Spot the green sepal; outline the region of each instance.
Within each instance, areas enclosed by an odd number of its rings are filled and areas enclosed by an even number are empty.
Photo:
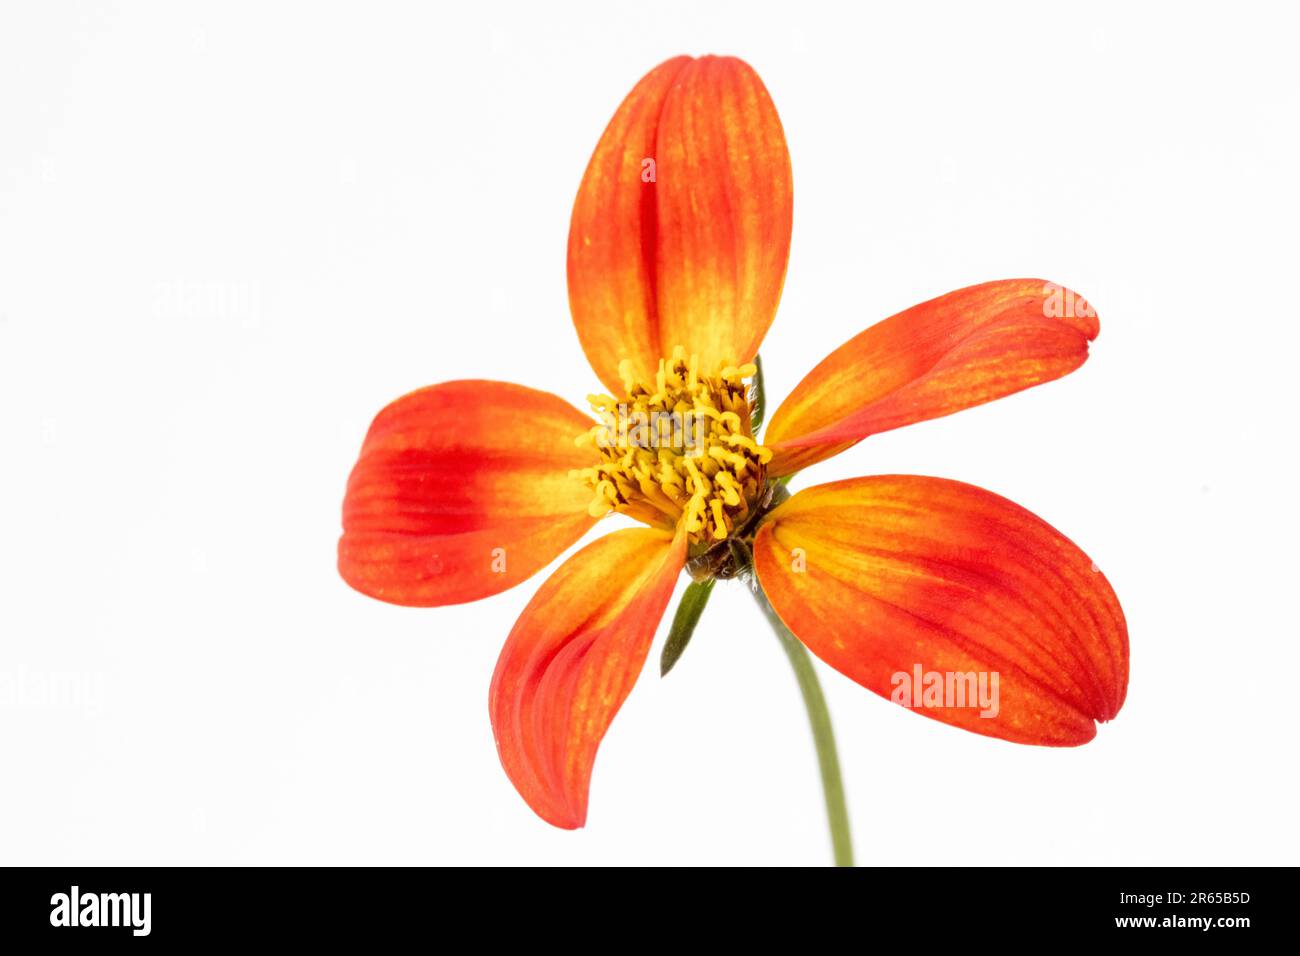
[[[757,436],[763,423],[766,407],[765,391],[761,357],[756,355],[754,361],[756,372],[753,380],[754,398],[750,427],[752,435]]]
[[[675,665],[688,645],[707,603],[716,580],[711,578],[704,581],[692,582],[686,589],[677,608],[669,633],[661,654],[660,667],[661,677],[666,675]]]

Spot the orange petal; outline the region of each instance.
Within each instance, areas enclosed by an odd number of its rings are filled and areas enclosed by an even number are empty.
[[[681,344],[709,369],[718,362],[741,363],[753,357],[776,312],[788,257],[792,215],[790,162],[779,118],[757,74],[741,60],[724,57],[677,57],[652,70],[625,99],[603,134],[584,176],[572,214],[568,251],[569,303],[582,346],[599,378],[616,394],[622,394],[619,361],[629,358],[641,380],[652,380],[659,359]]]
[[[500,759],[511,781],[530,807],[548,823],[571,830],[585,823],[590,776],[599,743],[636,680],[686,557],[685,537],[651,529],[626,529],[604,536],[570,557],[542,586],[518,619],[501,653],[491,685],[489,707]]]
[[[341,577],[360,592],[397,605],[430,606],[468,602],[502,591],[533,575],[580,537],[595,521],[586,513],[591,492],[567,472],[594,464],[594,451],[575,447],[574,438],[592,426],[592,420],[552,394],[508,383],[485,381],[456,381],[428,387],[402,397],[380,412],[371,426],[347,486],[338,558]]]
[[[980,706],[963,706],[950,697],[918,712],[964,729],[1020,743],[1078,746],[1095,736],[1095,722],[1113,719],[1124,701],[1128,677],[1128,642],[1124,615],[1107,580],[1074,544],[1027,510],[980,488],[944,479],[909,476],[879,476],[841,481],[800,491],[766,518],[754,542],[755,570],[772,606],[795,635],[826,663],[881,696],[910,693],[915,674],[985,674],[985,689],[992,694],[991,673],[998,674],[996,715],[982,716]]]
[[[778,114],[758,75],[743,61],[728,57],[703,57],[684,68],[665,102],[657,136],[658,185],[658,293],[661,347],[666,356],[679,344],[709,369],[719,362],[740,364],[753,359],[778,307],[788,259],[792,220],[792,178],[788,151]]]
[[[585,172],[572,212],[568,244],[568,280],[570,309],[584,352],[600,380],[617,396],[624,391],[617,367],[623,358],[632,360],[643,381],[650,380],[660,355],[655,297],[656,254],[656,184],[643,182],[643,161],[654,158],[660,113],[672,83],[691,59],[684,56],[666,61],[647,74],[626,97],[604,131]]]
[[[1063,287],[1038,279],[1014,279],[976,285],[933,299],[875,324],[834,351],[808,374],[772,416],[763,442],[775,452],[767,473],[778,476],[790,473],[833,455],[871,434],[960,411],[1060,377],[1081,366],[1100,327],[1095,313],[1085,300]]]

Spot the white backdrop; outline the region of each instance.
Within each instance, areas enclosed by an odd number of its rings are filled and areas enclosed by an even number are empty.
[[[1100,312],[1103,331],[1082,371],[978,410],[879,436],[799,476],[795,486],[880,471],[959,477],[1013,498],[1066,532],[1106,571],[1128,614],[1133,672],[1125,710],[1080,750],[1029,749],[978,737],[911,715],[821,667],[837,730],[861,863],[1296,863],[1297,494],[1294,419],[1300,81],[1285,7],[1078,4],[1071,13],[1042,6],[634,3],[478,5],[5,4],[0,23],[0,863],[821,863],[830,860],[814,756],[799,696],[781,651],[740,589],[721,587],[679,668],[661,682],[653,660],[609,733],[596,766],[587,830],[555,831],[530,813],[499,768],[486,712],[488,682],[504,635],[542,577],[481,604],[430,610],[390,608],[348,590],[333,568],[343,486],[371,416],[388,400],[421,385],[464,376],[516,380],[581,402],[594,385],[566,312],[565,243],[570,206],[589,153],[618,102],[647,69],[675,53],[741,55],[761,73],[785,123],[795,174],[795,235],[782,309],[763,350],[771,397],[779,400],[825,352],[875,320],[940,293],[994,277],[1044,276],[1082,291]]]

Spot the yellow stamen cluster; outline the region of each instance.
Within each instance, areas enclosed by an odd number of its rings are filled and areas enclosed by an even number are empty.
[[[746,520],[763,487],[765,465],[771,458],[771,451],[755,442],[750,429],[750,407],[745,380],[756,373],[755,365],[725,366],[713,374],[700,374],[697,359],[678,346],[670,359],[660,359],[654,383],[638,382],[631,361],[621,362],[619,370],[626,394],[620,400],[603,394],[588,397],[601,422],[575,439],[578,446],[595,445],[605,459],[593,467],[572,471],[571,475],[586,482],[595,493],[588,512],[595,518],[616,510],[652,524],[669,527],[682,523],[692,543],[722,540]]]

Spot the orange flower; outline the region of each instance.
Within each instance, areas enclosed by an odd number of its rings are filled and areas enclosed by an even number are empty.
[[[597,420],[548,393],[496,381],[456,381],[428,387],[399,399],[376,416],[348,484],[339,552],[340,574],[364,594],[399,605],[432,606],[477,600],[516,585],[556,558],[603,516],[619,511],[647,526],[610,532],[572,555],[538,590],[506,640],[490,689],[490,714],[503,767],[520,794],[542,819],[565,829],[583,825],[596,748],[638,675],[683,566],[698,579],[752,572],[782,622],[825,663],[887,698],[899,672],[997,673],[1002,704],[992,718],[971,707],[922,708],[921,713],[969,730],[1021,743],[1077,746],[1120,710],[1127,685],[1128,653],[1125,620],[1108,582],[1078,548],[1039,518],[988,491],[936,477],[886,476],[851,479],[786,494],[783,479],[878,432],[956,412],[1065,375],[1083,364],[1099,324],[1083,298],[1038,278],[991,282],[941,296],[877,323],[829,354],[776,410],[761,445],[753,427],[753,364],[780,299],[790,243],[792,196],[789,156],[777,112],[756,73],[737,58],[678,57],[651,70],[623,101],[596,147],[573,206],[568,252],[570,306],[582,348],[609,394],[589,396]]]

